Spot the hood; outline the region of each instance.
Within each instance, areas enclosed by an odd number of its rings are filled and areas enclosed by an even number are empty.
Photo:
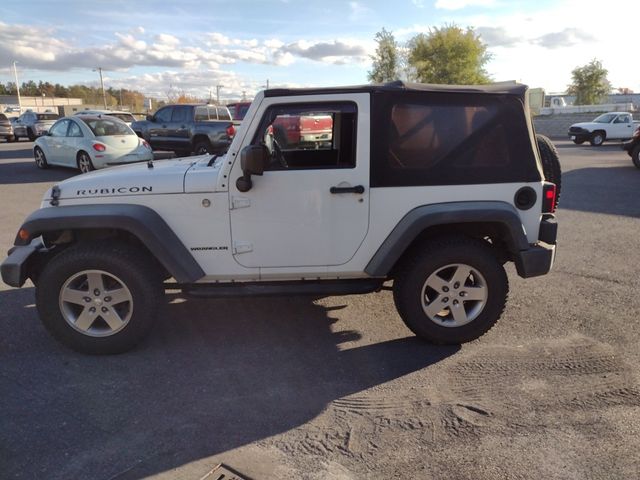
[[[576,123],[571,125],[571,127],[589,128],[593,128],[599,126],[608,125],[606,124],[590,122],[579,122],[581,123]]]
[[[57,184],[60,191],[58,199],[76,199],[102,197],[113,197],[137,195],[170,194],[184,192],[184,180],[186,172],[202,158],[200,157],[186,157],[188,158],[154,161],[152,168],[145,162],[108,168],[73,177]],[[51,190],[46,194],[45,199],[51,197]]]

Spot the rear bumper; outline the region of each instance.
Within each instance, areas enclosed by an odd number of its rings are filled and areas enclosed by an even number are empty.
[[[20,246],[16,246],[10,249],[8,253],[8,257],[4,260],[0,266],[0,271],[3,281],[8,285],[15,287],[21,287],[27,280],[29,271],[28,266],[33,254],[45,248],[39,238],[34,240],[28,245]]]
[[[555,260],[557,232],[557,225],[555,218],[552,214],[545,214],[540,222],[539,237],[539,243],[532,245],[529,249],[520,251],[515,260],[516,267],[519,277],[527,278],[544,275],[550,271]]]

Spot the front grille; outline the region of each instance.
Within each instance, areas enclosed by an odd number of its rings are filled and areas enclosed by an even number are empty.
[[[579,127],[570,127],[570,133],[582,133],[586,131],[583,128]]]

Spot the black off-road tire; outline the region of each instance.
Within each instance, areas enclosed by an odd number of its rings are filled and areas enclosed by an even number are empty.
[[[144,252],[127,244],[115,242],[97,242],[81,244],[71,247],[54,257],[40,272],[36,288],[36,305],[41,321],[49,332],[59,341],[73,350],[87,354],[114,354],[126,352],[139,343],[148,333],[156,317],[164,296],[162,277],[155,262]],[[67,280],[79,273],[92,270],[104,271],[116,277],[129,289],[133,301],[131,317],[122,329],[108,336],[97,337],[82,333],[70,325],[62,314],[60,303],[60,293]]]
[[[589,141],[592,146],[601,146],[604,142],[606,140],[606,136],[605,132],[601,131],[597,131],[593,132]]]
[[[536,138],[543,168],[543,172],[546,180],[556,185],[556,207],[559,203],[561,190],[561,177],[562,175],[558,152],[552,141],[547,137],[540,134],[536,134]]]
[[[633,163],[636,168],[640,169],[640,144],[635,146],[631,152],[631,156],[632,160]]]
[[[584,139],[575,139],[574,138],[573,143],[577,145],[582,145],[585,141]]]
[[[507,274],[492,248],[483,241],[464,237],[443,237],[422,244],[404,259],[397,269],[393,289],[395,305],[402,319],[409,329],[419,337],[433,344],[458,344],[475,340],[490,330],[500,317],[505,307],[509,288]],[[464,264],[476,269],[486,280],[487,297],[484,307],[476,317],[465,325],[454,327],[441,326],[429,318],[423,309],[422,302],[423,287],[431,274],[450,264]]]
[[[7,137],[6,140],[9,144],[10,143],[17,141],[17,138],[16,137],[12,135],[12,136]]]
[[[214,153],[214,150],[211,144],[208,140],[201,140],[195,143],[193,151],[195,155],[199,155],[212,154]]]
[[[46,159],[46,157],[42,149],[41,148],[36,146],[34,149],[34,158],[36,166],[40,169],[48,169],[49,165]]]

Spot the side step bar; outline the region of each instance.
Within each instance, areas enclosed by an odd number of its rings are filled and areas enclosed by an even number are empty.
[[[381,290],[384,279],[355,279],[351,280],[334,280],[275,282],[249,282],[178,285],[185,295],[200,298],[222,298],[252,296],[290,296],[305,295],[324,296],[354,294],[363,294]]]

